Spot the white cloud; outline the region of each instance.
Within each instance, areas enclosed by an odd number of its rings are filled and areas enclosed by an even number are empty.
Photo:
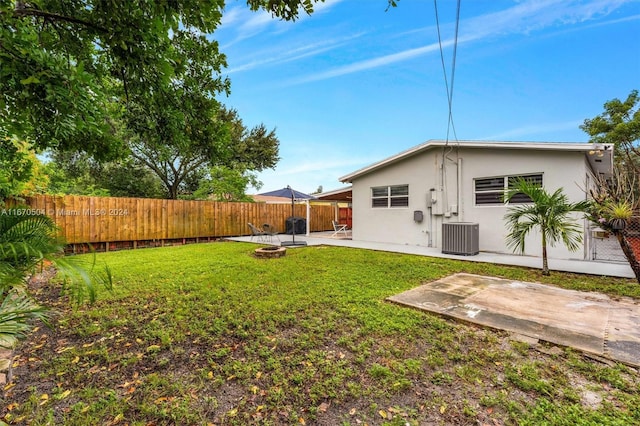
[[[340,38],[324,40],[317,42],[287,49],[283,49],[279,48],[275,54],[273,51],[267,52],[262,52],[262,58],[252,60],[243,64],[228,69],[227,73],[231,74],[236,72],[245,71],[261,66],[280,64],[316,55],[339,48],[349,41],[356,38],[360,37],[365,33],[360,33]]]
[[[375,68],[410,59],[438,50],[439,44],[432,44],[423,47],[405,50],[400,52],[375,58],[354,63],[319,73],[309,75],[300,79],[292,80],[287,84],[299,84],[314,81],[323,80],[344,75]],[[448,41],[443,43],[443,48],[453,44],[453,41]]]

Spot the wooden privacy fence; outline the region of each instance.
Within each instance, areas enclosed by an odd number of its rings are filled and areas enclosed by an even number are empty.
[[[75,251],[76,245],[92,244],[98,250],[103,250],[195,242],[230,236],[249,235],[248,221],[259,226],[265,223],[273,225],[281,232],[285,231],[286,219],[292,215],[291,204],[244,203],[131,198],[41,195],[25,198],[27,208],[22,214],[44,214],[52,218],[61,229],[62,235]],[[331,205],[312,204],[309,221],[311,232],[333,230],[331,221],[335,218],[335,207]],[[306,217],[306,204],[296,204],[293,211],[296,217]]]

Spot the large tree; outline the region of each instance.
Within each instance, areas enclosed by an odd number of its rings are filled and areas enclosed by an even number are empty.
[[[208,198],[213,195],[218,200],[236,201],[247,200],[245,193],[248,184],[257,188],[260,184],[254,172],[274,167],[278,160],[278,141],[274,130],[268,130],[263,124],[250,128],[246,127],[235,109],[220,108],[215,119],[204,120],[199,126],[188,119],[177,127],[172,126],[157,117],[141,115],[139,123],[143,128],[148,125],[153,131],[143,131],[127,140],[130,150],[124,158],[106,162],[97,161],[85,153],[53,152],[46,170],[50,177],[49,189],[55,193],[141,197],[170,198],[185,197]],[[189,127],[205,128],[211,121],[211,130],[203,132],[201,138],[189,135]],[[187,136],[178,131],[170,138],[171,128],[181,129]]]
[[[109,161],[97,161],[85,153],[53,152],[43,169],[50,179],[47,188],[47,193],[99,196],[150,198],[162,198],[166,195],[161,182],[148,168],[139,164],[131,157]]]
[[[590,191],[594,201],[590,217],[597,225],[610,231],[617,239],[639,283],[640,283],[640,258],[631,245],[632,233],[640,233],[640,222],[636,219],[640,212],[640,96],[637,90],[632,90],[625,101],[614,99],[604,103],[604,112],[592,119],[586,119],[580,128],[589,135],[592,143],[614,143],[614,174],[609,178],[595,177],[595,188]],[[624,226],[616,226],[620,222],[624,222]],[[635,220],[630,220],[633,215],[637,216]]]
[[[200,113],[192,115],[184,115],[172,125],[171,120],[176,114],[170,110],[174,106],[169,102],[165,102],[165,107],[157,110],[154,117],[142,111],[134,127],[136,131],[128,141],[131,156],[152,171],[165,186],[167,198],[175,199],[184,194],[189,195],[196,190],[203,179],[219,178],[224,175],[217,174],[214,178],[208,171],[213,168],[223,167],[239,171],[241,175],[249,171],[261,171],[267,168],[273,168],[279,159],[278,154],[279,143],[274,130],[268,131],[263,124],[247,130],[235,110],[228,110],[221,106],[217,109],[211,108],[208,113],[202,105],[196,109]],[[188,95],[182,95],[177,99],[190,99]],[[200,99],[204,103],[209,101]]]

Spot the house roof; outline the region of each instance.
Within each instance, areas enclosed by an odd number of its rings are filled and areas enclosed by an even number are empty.
[[[318,200],[337,201],[351,201],[352,195],[352,187],[350,184],[349,186],[342,188],[324,192],[315,195]]]
[[[465,148],[500,149],[513,150],[530,150],[576,152],[584,152],[594,172],[600,174],[610,174],[612,169],[613,144],[578,143],[572,142],[523,142],[501,141],[458,141],[430,140],[422,144],[413,147],[392,156],[343,176],[338,179],[342,182],[351,182],[355,179],[422,152],[438,147]]]

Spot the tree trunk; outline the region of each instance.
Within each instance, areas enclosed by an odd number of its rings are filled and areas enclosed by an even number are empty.
[[[542,239],[542,251],[543,265],[542,274],[545,275],[550,275],[550,273],[548,265],[547,250],[546,239],[544,234],[543,232]]]
[[[640,264],[639,259],[637,259],[634,251],[624,234],[624,230],[614,230],[613,232],[617,239],[623,252],[629,263],[635,275],[637,281],[640,283]]]

